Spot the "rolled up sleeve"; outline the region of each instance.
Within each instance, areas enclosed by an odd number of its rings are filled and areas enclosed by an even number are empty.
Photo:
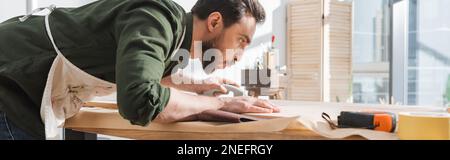
[[[131,6],[122,14],[117,17],[117,23],[114,31],[117,42],[116,76],[117,90],[117,98],[120,115],[131,122],[132,124],[144,126],[149,124],[163,109],[167,105],[170,95],[170,90],[160,85],[160,81],[163,75],[165,68],[165,60],[170,51],[173,39],[173,34],[171,25],[167,18],[167,12],[156,4],[143,7],[139,5]]]

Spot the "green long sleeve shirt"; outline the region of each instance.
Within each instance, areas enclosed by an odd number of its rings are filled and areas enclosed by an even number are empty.
[[[182,48],[190,50],[192,38],[192,16],[186,13],[181,7],[171,0],[102,0],[77,8],[58,8],[52,12],[49,18],[51,28],[56,44],[66,58],[82,70],[101,79],[117,84],[117,97],[120,115],[135,125],[147,125],[167,105],[170,95],[170,90],[160,85],[161,78],[170,74],[177,62],[171,61],[170,57],[176,48],[176,44],[182,43]],[[40,106],[47,76],[53,60],[57,56],[45,31],[44,17],[40,16],[33,16],[24,22],[20,22],[17,16],[0,24],[0,110],[6,113],[11,122],[37,138],[43,138],[45,134],[40,115]],[[182,32],[186,28],[185,39],[181,42]]]

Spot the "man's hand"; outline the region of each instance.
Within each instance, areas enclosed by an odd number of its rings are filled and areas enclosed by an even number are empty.
[[[197,84],[197,85],[193,87],[194,92],[199,94],[203,94],[206,92],[213,90],[217,90],[220,92],[216,92],[214,95],[215,97],[219,96],[223,94],[227,94],[228,91],[227,90],[223,85],[223,84],[227,84],[239,87],[239,85],[235,82],[231,80],[223,78],[215,77],[211,78],[209,78],[202,81],[205,83],[201,84]]]
[[[184,120],[189,117],[196,114],[200,113],[206,110],[220,110],[237,113],[266,113],[279,112],[280,110],[279,108],[271,104],[267,101],[254,98],[250,97],[224,97],[220,98],[194,95],[181,92],[175,89],[171,88],[171,95],[168,103],[164,110],[158,115],[154,121],[160,123],[170,123],[179,121]]]
[[[184,79],[188,79],[187,82],[191,82],[192,83],[188,83],[176,84],[172,83],[172,77],[168,77],[164,78],[161,82],[163,85],[185,91],[196,93],[201,95],[202,94],[209,91],[214,90],[218,90],[217,94],[213,95],[216,96],[221,96],[219,95],[228,93],[226,88],[221,85],[224,84],[229,84],[238,87],[240,86],[235,82],[231,80],[223,78],[215,77],[205,79],[201,80],[196,80],[190,77],[185,76],[181,75],[177,75]],[[196,84],[193,82],[201,82],[200,84]]]
[[[223,105],[220,109],[221,110],[236,113],[267,113],[280,112],[280,109],[269,102],[265,100],[258,99],[251,97],[233,97],[235,98],[228,97],[218,98],[225,103]]]

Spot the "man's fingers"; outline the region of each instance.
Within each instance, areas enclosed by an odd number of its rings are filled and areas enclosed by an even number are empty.
[[[254,105],[265,108],[272,109],[274,108],[267,102],[263,100],[256,100],[254,103]]]
[[[213,95],[214,97],[218,97],[227,93],[222,93],[221,91],[219,92],[214,92]]]
[[[273,111],[272,109],[260,107],[258,106],[250,105],[247,107],[247,111],[245,112],[252,113],[272,113]]]
[[[220,85],[220,92],[224,94],[226,94],[228,91],[224,86]]]
[[[240,87],[240,85],[234,81],[228,79],[222,78],[219,80],[224,84],[228,84],[238,87]]]
[[[268,101],[266,101],[267,103],[273,107],[273,112],[277,113],[280,112],[280,108],[272,103]]]
[[[273,109],[274,114],[275,113],[279,113],[281,111],[279,107],[275,106]]]
[[[265,100],[257,100],[254,104],[261,107],[271,109],[274,111],[272,112],[280,112],[280,109],[276,106]]]
[[[225,87],[218,83],[213,83],[212,85],[211,83],[211,88],[217,90],[214,94],[214,96],[217,96],[221,94],[227,94],[228,91]]]

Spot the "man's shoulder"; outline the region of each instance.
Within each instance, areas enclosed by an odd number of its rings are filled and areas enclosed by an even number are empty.
[[[155,12],[161,12],[170,17],[167,17],[168,19],[179,20],[183,18],[186,14],[186,11],[180,5],[175,2],[171,0],[111,0],[101,0],[106,2],[103,3],[116,3],[124,6],[122,10],[123,11],[129,12],[130,10],[134,10],[136,9],[141,10],[148,11],[148,13]]]
[[[164,7],[166,7],[171,10],[176,11],[185,12],[183,8],[177,3],[172,0],[117,0],[119,1],[115,0],[120,3],[125,3],[133,5],[138,4],[144,4],[143,6],[143,7],[147,6],[145,4],[155,4]],[[107,1],[109,0],[105,0]]]

